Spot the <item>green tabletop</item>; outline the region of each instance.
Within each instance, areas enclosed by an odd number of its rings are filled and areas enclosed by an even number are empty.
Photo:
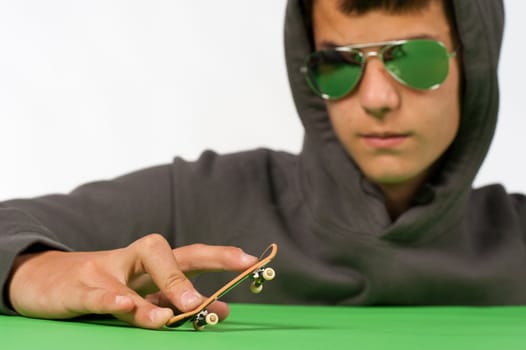
[[[526,307],[487,307],[479,308],[457,307],[425,307],[420,308],[406,307],[308,307],[231,304],[231,316],[222,323],[198,332],[189,325],[177,329],[147,330],[130,327],[112,320],[57,321],[30,319],[17,316],[0,316],[0,349],[87,349],[91,350],[108,349],[239,349],[325,349],[425,349],[526,349]]]

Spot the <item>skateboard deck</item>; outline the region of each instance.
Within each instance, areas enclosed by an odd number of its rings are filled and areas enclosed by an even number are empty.
[[[271,280],[275,277],[275,271],[271,268],[265,266],[276,256],[278,248],[277,244],[272,243],[265,249],[259,258],[259,261],[254,264],[238,275],[215,292],[196,308],[190,311],[176,315],[169,320],[165,325],[169,327],[178,327],[191,320],[196,330],[201,330],[207,325],[213,325],[218,323],[219,319],[216,313],[208,312],[207,307],[244,281],[249,278],[253,279],[250,289],[253,293],[257,293],[261,292],[264,281]]]

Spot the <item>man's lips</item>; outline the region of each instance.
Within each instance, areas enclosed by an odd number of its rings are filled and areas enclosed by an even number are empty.
[[[395,148],[399,146],[410,137],[410,133],[394,133],[386,132],[384,133],[367,133],[358,135],[365,141],[365,143],[369,146],[373,148],[382,149],[391,149]]]

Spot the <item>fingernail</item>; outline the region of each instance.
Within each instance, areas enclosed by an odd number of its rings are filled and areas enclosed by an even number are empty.
[[[241,256],[241,262],[246,265],[254,264],[258,259],[257,257],[247,254],[245,254]]]
[[[173,314],[172,310],[167,308],[158,308],[151,310],[149,313],[149,317],[152,322],[157,323],[166,322]]]
[[[181,295],[181,304],[185,311],[196,307],[201,303],[202,299],[201,295],[194,291],[188,290]]]

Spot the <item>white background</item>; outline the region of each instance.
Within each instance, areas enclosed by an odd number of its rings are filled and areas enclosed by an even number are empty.
[[[204,149],[213,149],[221,153],[262,147],[298,152],[301,146],[302,131],[289,91],[284,62],[282,29],[285,0],[252,1],[240,0],[219,1],[133,0],[0,0],[0,199],[33,196],[53,192],[65,192],[84,182],[109,178],[144,167],[169,162],[177,155],[194,160]],[[501,85],[501,109],[499,126],[493,146],[477,180],[476,185],[502,181],[510,191],[526,192],[524,158],[526,122],[521,103],[524,94],[526,45],[522,42],[526,24],[522,17],[526,9],[526,2],[507,0],[507,27],[500,69]]]

